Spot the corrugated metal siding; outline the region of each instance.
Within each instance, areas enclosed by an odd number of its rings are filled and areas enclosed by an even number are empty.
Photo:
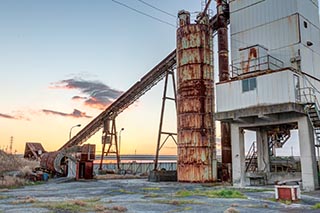
[[[293,71],[284,71],[260,76],[257,77],[257,89],[249,92],[242,92],[242,81],[235,81],[227,83],[221,84],[216,85],[217,96],[217,112],[222,112],[229,111],[262,105],[269,105],[286,103],[295,102],[294,88],[293,79]],[[228,96],[224,95],[228,93]]]
[[[252,6],[246,7],[242,9],[237,11],[233,10],[237,4],[242,4],[243,0],[238,0],[230,3],[231,13],[230,20],[231,26],[230,31],[232,35],[236,33],[240,32],[266,24],[291,15],[297,13],[298,11],[296,0],[266,0]],[[252,2],[257,2],[256,0]]]
[[[299,13],[303,16],[310,22],[314,24],[315,26],[319,27],[319,16],[318,14],[319,10],[318,5],[318,0],[297,0],[298,13]]]
[[[298,43],[299,43],[300,39],[299,32],[299,22],[298,15],[296,14],[294,15],[280,19],[271,23],[267,24],[245,31],[231,35],[231,45],[232,49],[231,52],[232,60],[236,60],[236,59],[240,58],[239,52],[239,48],[243,48],[249,46],[257,44],[261,45],[265,47],[270,51]]]

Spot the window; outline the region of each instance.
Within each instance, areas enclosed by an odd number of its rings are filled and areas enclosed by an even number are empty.
[[[257,84],[256,82],[256,78],[248,78],[250,79],[246,79],[242,80],[242,92],[246,92],[256,89]]]
[[[308,26],[308,24],[305,20],[303,23],[305,28],[309,27]]]

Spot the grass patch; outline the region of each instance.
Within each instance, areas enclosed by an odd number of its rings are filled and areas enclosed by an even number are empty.
[[[124,189],[120,189],[116,192],[118,192],[126,194],[134,194],[134,192],[128,191]]]
[[[261,192],[274,191],[273,189],[254,189],[250,188],[252,189],[248,188],[250,189],[244,189],[240,191],[245,192],[254,192],[252,193],[258,192],[256,193]]]
[[[316,203],[313,207],[312,205],[312,209],[320,209],[320,203]]]
[[[193,191],[183,190],[176,192],[176,196],[179,197],[198,196],[203,196],[211,198],[237,198],[246,199],[247,197],[239,191],[230,189],[222,189],[220,190],[208,190],[204,191],[198,190]]]
[[[56,202],[47,202],[36,205],[38,207],[47,208],[47,209],[59,212],[68,212],[72,213],[81,212],[85,212],[89,210],[88,206],[84,201],[76,200],[74,201]]]
[[[291,205],[293,202],[289,200],[284,200],[280,199],[278,200],[274,198],[267,198],[267,200],[274,202],[278,202],[282,203],[286,205]]]
[[[122,206],[118,206],[106,207],[99,202],[101,198],[97,197],[98,198],[93,198],[85,200],[75,200],[60,202],[45,202],[34,204],[35,207],[39,207],[48,209],[54,212],[66,212],[70,213],[85,212],[123,212],[127,211],[127,208]],[[106,203],[112,203],[112,201],[110,201]]]
[[[149,193],[143,196],[145,197],[142,198],[156,198],[161,197],[161,195],[153,193]]]
[[[176,191],[176,196],[181,197],[187,197],[195,195],[196,194],[192,191],[186,190],[181,190],[177,192]],[[196,190],[195,192],[197,192]]]
[[[0,200],[5,199],[11,198],[9,197],[11,196],[4,195],[0,195]]]
[[[192,200],[154,200],[153,202],[161,204],[165,204],[174,205],[178,206],[188,204],[200,204],[202,203]]]
[[[142,188],[142,190],[147,191],[158,191],[161,189],[158,187],[148,187],[150,188],[146,187],[148,188]]]
[[[29,196],[26,197],[24,197],[19,199],[15,201],[12,201],[11,204],[16,205],[23,204],[34,203],[38,201],[34,198]]]

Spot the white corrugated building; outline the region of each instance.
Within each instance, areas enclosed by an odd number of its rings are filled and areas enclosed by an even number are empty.
[[[301,174],[303,189],[312,190],[319,186],[317,174],[316,157],[316,151],[319,144],[317,131],[320,126],[320,116],[317,100],[320,100],[320,38],[319,9],[317,0],[230,0],[231,74],[230,80],[216,84],[216,119],[231,122],[232,157],[233,161],[233,184],[241,186],[246,184],[246,168],[242,130],[249,129],[257,132],[258,161],[258,172],[270,174],[266,176],[267,182],[272,176],[269,166],[269,144],[281,146],[290,135],[290,130],[298,128],[302,170]]]

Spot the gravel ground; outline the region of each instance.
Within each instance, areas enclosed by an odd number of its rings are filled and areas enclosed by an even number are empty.
[[[57,212],[61,213],[76,212],[183,212],[260,212],[320,212],[320,210],[315,210],[311,207],[320,201],[319,191],[313,193],[303,194],[301,201],[298,203],[288,205],[278,202],[274,202],[274,192],[261,190],[241,190],[248,199],[243,199],[211,198],[207,196],[195,195],[177,196],[176,192],[183,190],[204,192],[221,189],[221,187],[207,187],[209,185],[170,182],[162,182],[158,183],[150,182],[144,179],[99,180],[85,181],[72,181],[65,179],[54,179],[43,184],[14,189],[4,190],[0,190],[0,212],[10,212],[14,213],[21,212]],[[64,204],[69,204],[70,206],[65,205],[61,207]]]

